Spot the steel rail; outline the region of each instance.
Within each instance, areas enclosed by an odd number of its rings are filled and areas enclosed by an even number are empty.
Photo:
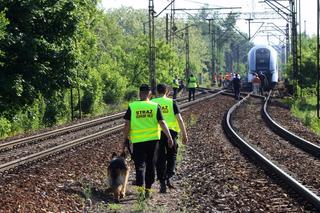
[[[100,138],[106,135],[115,133],[116,132],[122,130],[124,124],[122,124],[117,126],[110,129],[105,130],[77,139],[67,142],[39,152],[8,162],[0,165],[0,173],[14,168],[32,161],[38,160],[57,153],[68,149],[80,144]]]
[[[82,129],[88,127],[100,124],[104,122],[108,122],[120,119],[124,116],[125,112],[122,112],[106,116],[88,121],[83,122],[69,126],[45,132],[14,140],[4,143],[0,144],[0,150],[11,149],[14,147],[19,146],[23,144],[26,144],[45,139],[51,137],[63,134],[67,132],[70,132]],[[188,99],[188,97],[183,97],[176,99],[176,101],[181,102]],[[205,93],[199,92],[195,94],[197,96]]]
[[[318,158],[320,157],[320,146],[316,145],[311,142],[300,137],[286,129],[274,121],[269,114],[267,110],[269,99],[270,101],[271,92],[269,92],[269,94],[264,104],[262,112],[262,116],[263,118],[272,130],[286,140],[298,147]]]
[[[231,121],[231,117],[235,110],[244,102],[250,97],[250,94],[230,108],[225,116],[223,123],[224,130],[228,138],[245,153],[260,163],[262,163],[267,171],[271,171],[284,181],[294,189],[300,194],[308,201],[314,205],[318,209],[320,209],[320,199],[317,195],[307,188],[281,169],[274,163],[258,151],[248,142],[247,142],[236,133],[232,126]]]
[[[107,135],[113,134],[122,130],[125,124],[121,124],[121,125],[116,126],[84,137],[67,142],[39,152],[2,164],[0,164],[0,173],[2,173],[11,169],[13,169],[19,166],[45,158],[49,156],[54,155],[60,152],[65,151],[71,148],[96,139],[103,137]],[[220,94],[225,91],[221,91],[214,94],[209,95],[205,97],[200,98],[194,101],[182,104],[180,106],[182,110],[183,111],[187,110],[188,107],[195,104],[206,100],[214,97]]]
[[[0,150],[5,149],[12,148],[12,147],[31,142],[45,139],[46,138],[67,132],[69,132],[93,125],[94,125],[108,121],[112,121],[120,118],[124,116],[125,112],[121,112],[116,114],[103,117],[88,121],[80,123],[65,127],[49,131],[34,135],[14,140],[4,143],[0,144]]]

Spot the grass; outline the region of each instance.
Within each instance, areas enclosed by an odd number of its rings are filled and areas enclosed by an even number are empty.
[[[146,202],[145,195],[145,191],[144,187],[135,187],[135,191],[136,190],[138,194],[138,198],[136,203],[133,206],[133,211],[136,212],[142,212],[146,210],[148,206]],[[150,191],[150,196],[152,192],[153,191]]]
[[[316,133],[320,135],[320,119],[317,118],[317,110],[316,112],[317,106],[317,100],[315,96],[306,96],[302,98],[293,99],[289,98],[284,101],[285,103],[290,104],[293,115],[303,122],[303,124],[310,128],[312,130]]]
[[[114,203],[110,203],[109,202],[108,207],[107,209],[111,211],[120,211],[122,209],[122,205]]]
[[[183,160],[186,149],[186,147],[182,142],[180,138],[179,138],[177,142],[178,142],[178,145],[179,149],[178,147],[177,160],[177,164],[180,164],[182,161]]]
[[[83,194],[86,200],[89,199],[93,198],[92,197],[92,186],[90,185],[86,185],[83,189]]]
[[[199,117],[193,114],[190,115],[190,120],[188,120],[187,126],[189,127],[195,125],[197,122],[198,118]]]

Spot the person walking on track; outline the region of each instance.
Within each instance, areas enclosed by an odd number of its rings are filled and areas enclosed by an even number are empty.
[[[266,90],[265,86],[265,83],[266,77],[261,70],[258,75],[259,78],[261,82],[260,89],[260,94],[263,95],[264,93],[265,88]]]
[[[161,128],[167,138],[168,147],[173,147],[173,141],[167,125],[164,121],[160,106],[156,103],[149,100],[152,94],[149,86],[145,84],[140,86],[139,92],[140,100],[130,103],[124,117],[125,121],[124,132],[124,138],[123,151],[125,151],[126,143],[128,137],[133,146],[133,160],[135,165],[136,175],[136,185],[141,187],[145,186],[145,198],[148,198],[150,194],[150,190],[155,179],[155,168],[156,154],[161,133]]]
[[[172,181],[172,177],[175,173],[176,160],[177,156],[178,149],[177,138],[179,132],[182,131],[182,141],[184,144],[187,143],[188,139],[185,126],[182,118],[180,112],[179,108],[175,101],[167,97],[168,89],[165,84],[158,84],[157,90],[159,97],[151,100],[152,101],[158,103],[161,107],[164,119],[168,126],[171,135],[173,139],[173,145],[171,148],[167,142],[169,140],[164,132],[161,132],[161,138],[159,144],[158,157],[156,166],[157,170],[157,176],[160,183],[160,193],[166,193],[166,185],[170,188],[175,188]]]
[[[235,76],[235,78],[233,78],[232,83],[234,91],[235,97],[236,100],[240,100],[240,90],[241,86],[240,75],[237,73]]]
[[[254,76],[252,80],[253,91],[253,95],[254,94],[258,95],[260,91],[261,80],[259,79],[258,74],[255,73],[253,74]]]
[[[191,94],[194,101],[195,99],[195,90],[197,86],[197,81],[196,77],[192,74],[191,74],[188,80],[188,84],[189,98],[189,103],[191,100]]]
[[[176,99],[177,97],[177,96],[179,89],[179,85],[180,87],[179,82],[178,76],[175,76],[174,80],[173,81],[173,86],[172,84],[173,92],[174,92],[173,95],[173,99]]]

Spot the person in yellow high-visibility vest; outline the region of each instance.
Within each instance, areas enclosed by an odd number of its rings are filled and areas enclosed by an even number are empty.
[[[128,110],[126,112],[124,117],[125,121],[124,132],[124,138],[123,151],[125,150],[126,142],[128,137],[133,146],[133,154],[132,154],[135,166],[136,174],[136,185],[141,187],[145,186],[146,191],[145,193],[145,197],[149,197],[150,190],[155,179],[155,168],[156,154],[161,133],[161,128],[168,139],[169,148],[173,146],[173,141],[170,133],[162,114],[160,106],[156,103],[149,100],[152,94],[149,86],[145,84],[142,84],[139,89],[140,101],[135,101],[129,104]]]
[[[183,120],[181,116],[179,107],[173,99],[167,97],[166,95],[168,92],[168,87],[164,84],[157,84],[157,90],[159,97],[151,100],[152,101],[157,103],[161,106],[162,112],[164,119],[168,126],[171,135],[173,139],[173,147],[170,147],[168,143],[167,144],[168,139],[164,132],[161,132],[161,138],[159,144],[157,164],[156,165],[157,171],[157,175],[160,182],[160,193],[166,193],[166,183],[169,188],[175,188],[172,182],[172,177],[175,173],[175,169],[177,153],[178,150],[177,137],[181,129],[182,135],[182,141],[184,144],[187,143],[188,139],[185,126]]]
[[[180,84],[179,86],[179,81],[178,76],[174,76],[176,77],[173,79],[173,86],[172,84],[173,92],[174,92],[173,95],[173,99],[176,99],[178,92],[179,88]]]
[[[189,93],[189,103],[191,100],[191,94],[193,98],[194,101],[195,99],[195,90],[197,86],[197,81],[196,77],[192,74],[191,74],[188,80],[188,84],[187,85]]]

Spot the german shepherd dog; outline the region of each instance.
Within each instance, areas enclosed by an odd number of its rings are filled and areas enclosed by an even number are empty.
[[[113,192],[115,201],[119,203],[120,199],[125,197],[126,189],[128,182],[128,180],[130,168],[127,161],[126,162],[126,157],[125,153],[122,153],[119,157],[116,153],[112,153],[112,158],[108,167],[108,178],[110,190]]]

